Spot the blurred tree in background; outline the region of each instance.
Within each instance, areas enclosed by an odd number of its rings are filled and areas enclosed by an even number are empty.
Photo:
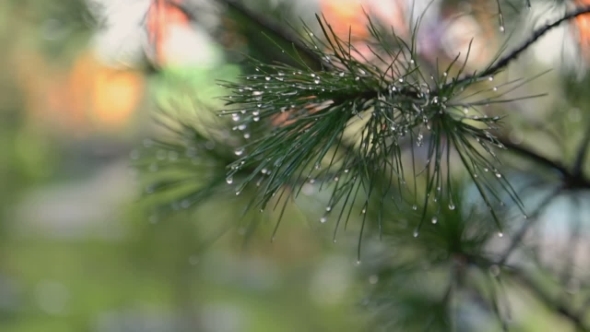
[[[584,2],[523,1],[301,0],[142,0],[125,2],[110,0],[17,0],[0,3],[0,38],[3,43],[1,121],[4,152],[0,168],[2,256],[0,263],[0,328],[4,331],[456,331],[558,331],[590,329],[588,318],[588,177],[587,22],[590,10]]]

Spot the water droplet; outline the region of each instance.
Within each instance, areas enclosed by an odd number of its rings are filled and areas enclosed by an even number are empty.
[[[226,183],[228,184],[232,184],[233,182],[233,178],[232,176],[228,176],[226,179]]]
[[[143,142],[144,147],[148,148],[152,147],[154,142],[153,141],[152,139],[144,139]]]
[[[327,221],[327,217],[324,216],[320,218],[320,222],[322,223],[325,223]]]
[[[363,214],[367,213],[366,212],[366,208],[363,208],[361,212]]]
[[[498,238],[499,236],[500,238],[504,236],[505,235],[501,232],[498,232],[497,236],[498,234]]]
[[[236,113],[233,113],[232,116],[232,120],[236,122],[240,120],[240,115]]]
[[[451,202],[448,207],[449,207],[450,210],[455,210],[455,205]]]
[[[239,189],[238,192],[237,190],[235,194],[237,195],[235,196],[239,196],[241,193],[241,192]]]
[[[496,91],[499,89],[497,87],[493,87],[493,91],[497,92]]]
[[[244,153],[244,149],[242,148],[238,148],[240,149],[236,149],[234,152],[236,156],[239,156],[243,154]]]
[[[377,282],[379,281],[379,277],[376,275],[371,275],[369,278],[369,283],[373,285],[378,283]]]
[[[197,256],[190,256],[189,259],[189,264],[192,265],[197,265],[199,262],[199,257]]]
[[[436,224],[438,221],[437,217],[433,217],[431,221],[433,223],[431,224]]]
[[[129,155],[130,157],[130,159],[135,160],[139,159],[140,155],[139,151],[137,150],[132,150]]]
[[[267,77],[269,76],[265,77],[266,82],[267,81],[270,81],[271,79],[271,77]]]
[[[413,205],[412,208],[413,210],[417,210],[417,205]]]
[[[490,273],[494,276],[499,276],[500,273],[500,269],[498,265],[494,264],[495,265],[491,265],[489,268]]]
[[[165,150],[158,150],[156,154],[156,158],[159,160],[163,160],[166,159],[167,154]]]
[[[327,206],[326,209],[327,212],[329,212],[333,209],[332,208],[331,206]]]
[[[416,228],[416,230],[414,230],[413,235],[413,237],[417,238],[419,236],[419,232]]]
[[[184,199],[186,200],[181,201],[180,206],[181,208],[186,209],[190,206],[190,201],[188,199]]]
[[[361,265],[361,260],[357,260],[355,264],[358,266]]]
[[[503,33],[505,30],[505,28],[502,24],[499,28],[499,31]]]
[[[494,175],[498,178],[501,178],[503,176],[499,173],[497,173]]]

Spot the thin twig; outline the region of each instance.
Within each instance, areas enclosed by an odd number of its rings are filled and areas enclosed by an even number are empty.
[[[496,74],[514,60],[515,60],[526,50],[540,38],[554,28],[569,20],[590,12],[590,6],[583,6],[585,7],[580,7],[570,12],[565,14],[561,18],[534,31],[530,38],[524,42],[518,47],[512,51],[486,70],[476,75],[478,77],[484,77]],[[472,78],[467,78],[464,80],[468,80]]]
[[[583,315],[580,314],[574,310],[566,303],[554,298],[536,282],[530,278],[522,268],[512,267],[506,271],[508,273],[523,286],[527,288],[531,292],[544,304],[568,320],[580,331],[590,331],[590,327],[584,323]]]
[[[533,215],[529,216],[527,220],[512,238],[511,242],[509,246],[504,252],[498,261],[498,265],[504,266],[507,260],[513,252],[522,241],[523,238],[529,229],[537,222],[540,215],[554,198],[563,190],[561,186],[555,190],[542,201],[538,206]]]

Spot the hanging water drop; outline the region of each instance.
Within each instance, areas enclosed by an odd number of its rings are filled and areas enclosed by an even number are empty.
[[[371,275],[368,280],[370,284],[374,285],[375,283],[376,285],[379,280],[379,279],[378,275]]]
[[[325,223],[327,221],[327,217],[324,216],[320,218],[320,222],[322,223]]]
[[[449,210],[455,210],[455,205],[451,202],[448,207],[449,207]]]
[[[417,210],[417,205],[413,205],[412,208],[413,210]]]
[[[437,224],[438,220],[437,217],[433,217],[431,221],[432,223],[433,224]]]
[[[417,238],[419,236],[419,232],[417,228],[415,231],[414,229],[413,236],[415,238]]]
[[[232,184],[233,182],[233,178],[232,176],[228,176],[226,179],[226,183],[228,184]]]
[[[327,206],[326,209],[327,212],[329,212],[333,209],[332,208],[331,206]]]
[[[242,148],[238,148],[240,149],[236,149],[234,152],[236,156],[239,156],[243,154],[244,153],[244,149]]]
[[[140,155],[139,151],[137,150],[132,150],[129,155],[130,159],[135,160],[139,159]]]
[[[501,271],[500,270],[499,266],[495,264],[494,264],[489,267],[489,269],[490,273],[494,276],[496,277],[499,276]]]
[[[153,146],[153,140],[149,139],[144,139],[143,142],[144,147],[149,148]]]
[[[498,235],[497,233],[498,237],[502,238],[504,235],[502,232],[498,232]]]

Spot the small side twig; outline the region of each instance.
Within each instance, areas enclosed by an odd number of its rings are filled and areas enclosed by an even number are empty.
[[[513,278],[532,293],[534,294],[537,299],[560,315],[568,320],[575,326],[578,331],[590,331],[590,326],[586,325],[582,315],[574,310],[566,303],[554,298],[540,285],[529,277],[527,273],[520,268],[513,267],[507,271]]]

